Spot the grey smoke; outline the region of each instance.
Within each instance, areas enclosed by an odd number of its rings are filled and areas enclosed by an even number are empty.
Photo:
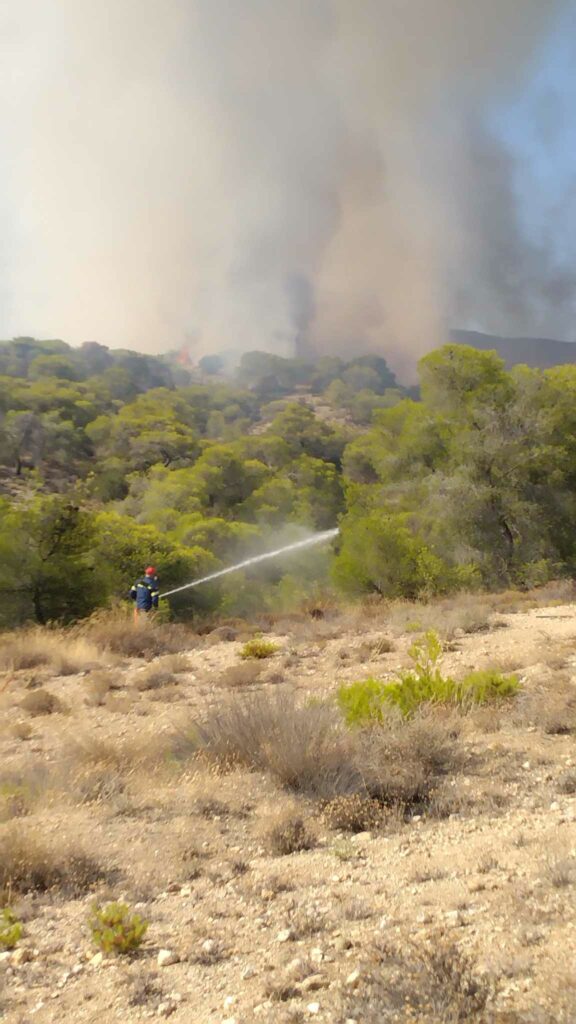
[[[566,0],[248,0],[4,0],[0,13],[2,56],[0,71],[0,336],[26,332],[159,351],[194,337],[197,350],[266,348],[280,352],[384,350],[401,366],[444,338],[450,320],[508,333],[566,332],[574,313],[574,281],[546,247],[525,240],[516,217],[512,159],[483,128],[482,110],[520,90],[538,48]]]

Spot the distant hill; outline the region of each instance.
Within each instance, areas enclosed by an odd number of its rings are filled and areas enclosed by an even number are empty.
[[[576,363],[576,344],[549,339],[524,337],[510,338],[464,330],[454,330],[450,332],[451,341],[473,347],[480,350],[496,350],[505,361],[508,367],[517,364],[523,364],[533,367],[545,369],[556,365]]]

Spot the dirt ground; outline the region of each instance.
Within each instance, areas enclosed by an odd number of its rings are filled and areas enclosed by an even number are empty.
[[[177,1024],[295,1024],[311,1020],[341,1024],[412,1021],[576,1022],[576,746],[576,605],[564,604],[480,617],[456,607],[436,611],[437,621],[419,621],[415,613],[300,622],[269,635],[279,649],[253,672],[235,678],[242,641],[215,634],[192,642],[169,682],[149,689],[141,682],[155,662],[121,659],[58,677],[46,666],[7,672],[1,684],[0,844],[42,842],[58,857],[78,849],[104,870],[79,892],[63,884],[12,896],[12,905],[25,930],[14,951],[0,952],[0,1004],[6,1024],[61,1022],[125,1024],[170,1017]],[[301,702],[331,698],[340,683],[370,676],[385,678],[407,663],[413,637],[432,624],[445,635],[443,670],[457,677],[472,669],[496,667],[521,677],[520,694],[504,706],[475,709],[459,716],[460,765],[441,784],[445,813],[425,811],[385,820],[387,825],[354,833],[328,826],[319,801],[281,790],[267,774],[240,768],[224,773],[192,758],[153,760],[154,745],[165,736],[185,735],[191,721],[242,695],[292,690]],[[92,943],[88,920],[94,900],[125,900],[150,923],[142,948],[133,956],[102,956]],[[273,854],[266,839],[268,823],[278,814],[299,815],[305,823],[311,847],[288,855]],[[489,994],[479,1011],[457,970],[460,956]],[[422,990],[433,971],[430,1011],[411,1008],[404,992],[407,982]],[[40,690],[58,699],[48,714],[26,699]],[[453,964],[443,976],[433,957],[437,950],[448,949]],[[441,1002],[450,984],[461,993],[447,1004]]]

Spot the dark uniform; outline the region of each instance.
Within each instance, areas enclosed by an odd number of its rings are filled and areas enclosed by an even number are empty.
[[[158,577],[154,576],[146,575],[137,580],[132,587],[130,592],[131,598],[135,603],[136,610],[139,612],[149,612],[153,609],[158,608],[159,594],[159,586]]]

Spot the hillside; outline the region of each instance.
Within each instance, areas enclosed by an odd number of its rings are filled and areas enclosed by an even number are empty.
[[[521,364],[536,368],[547,369],[560,365],[576,363],[576,344],[545,338],[523,337],[506,337],[465,330],[451,330],[450,335],[451,341],[485,351],[496,350],[505,361],[508,368],[514,365]]]
[[[0,953],[0,995],[6,1024],[105,1021],[126,1024],[167,1017],[183,1024],[391,1023],[568,1024],[574,1020],[576,981],[569,955],[573,942],[576,881],[576,659],[576,612],[564,586],[537,594],[466,597],[433,605],[374,605],[313,619],[278,620],[267,628],[278,650],[262,662],[241,660],[241,645],[256,629],[240,622],[200,636],[177,626],[135,631],[121,621],[102,620],[78,634],[7,635],[3,647],[0,814],[0,870],[25,933],[13,952]],[[372,676],[388,678],[407,664],[412,639],[426,628],[437,628],[445,643],[441,670],[455,675],[490,667],[519,674],[520,694],[506,702],[460,711],[427,711],[422,719],[382,727],[388,788],[397,798],[387,806],[361,795],[333,797],[355,791],[341,754],[336,776],[334,727],[323,726],[338,684]],[[103,956],[92,943],[87,923],[94,900],[124,899],[150,923],[142,949],[134,956]],[[259,727],[276,738],[253,771]]]

